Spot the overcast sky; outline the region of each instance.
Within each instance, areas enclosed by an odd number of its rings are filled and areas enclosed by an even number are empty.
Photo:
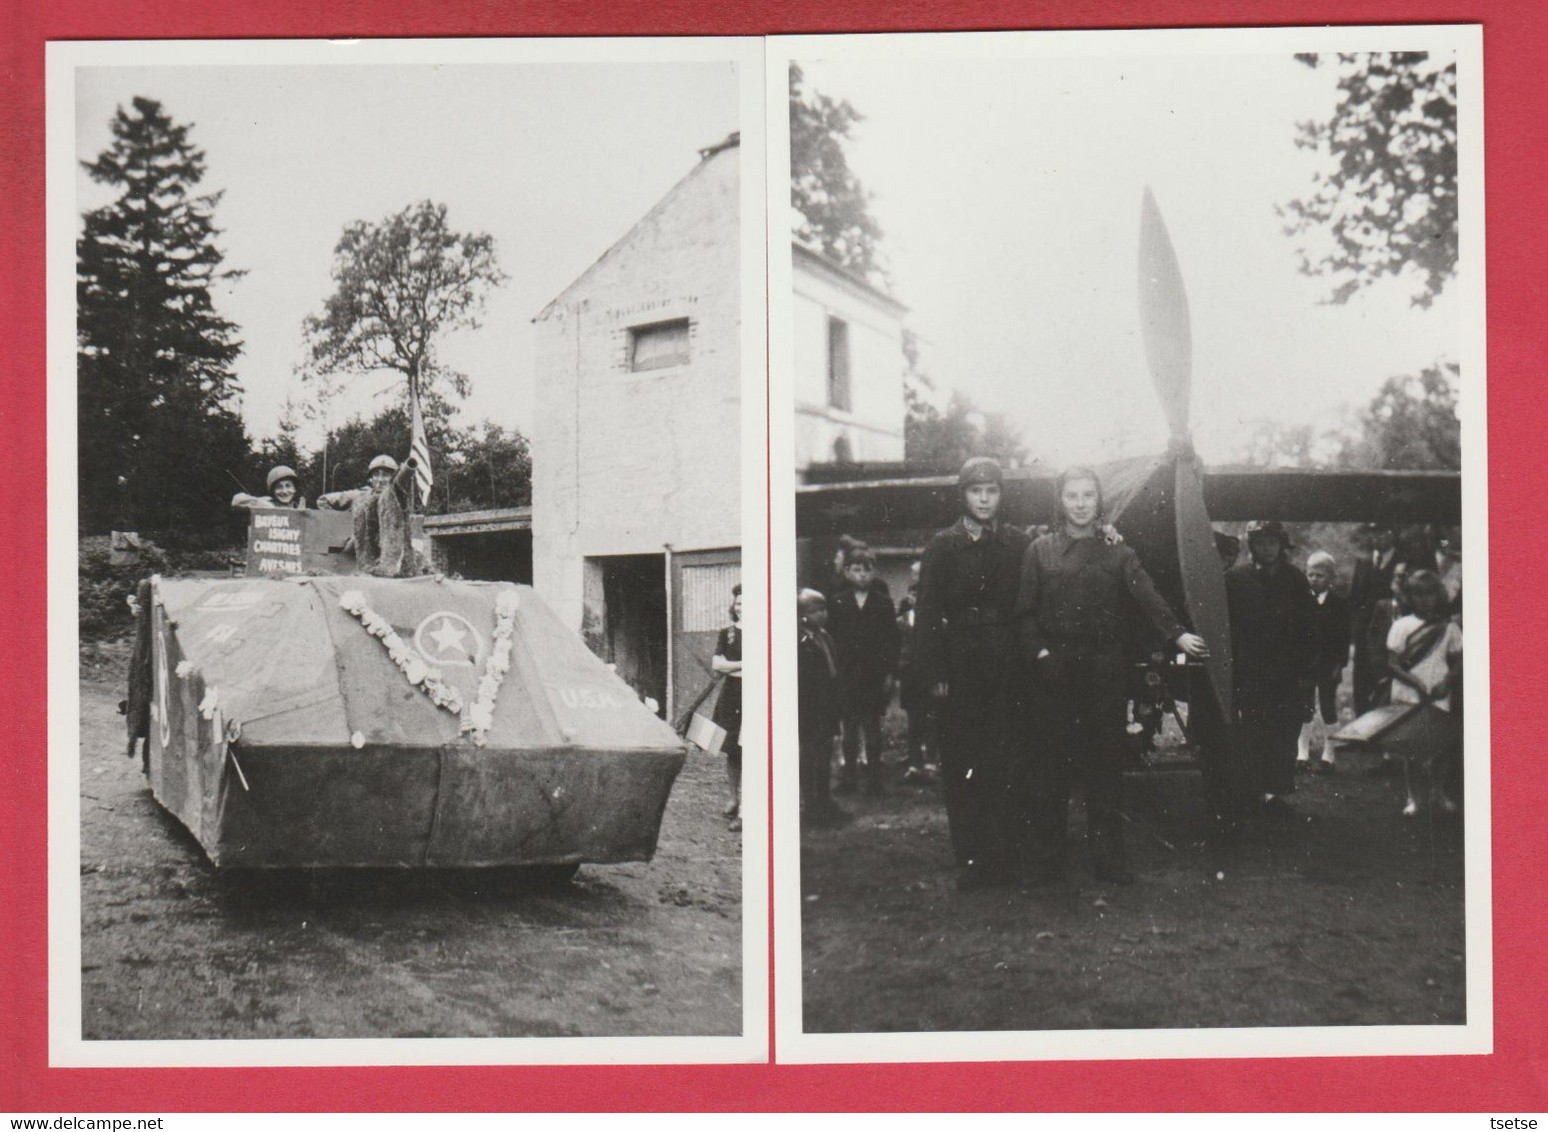
[[[1157,450],[1166,438],[1138,336],[1136,267],[1140,206],[1146,184],[1154,190],[1178,254],[1191,306],[1195,356],[1193,418],[1196,445],[1206,460],[1230,460],[1254,418],[1326,425],[1369,401],[1386,376],[1416,371],[1460,350],[1456,286],[1426,312],[1410,306],[1410,279],[1390,280],[1340,306],[1319,305],[1330,284],[1303,276],[1274,206],[1309,193],[1318,158],[1293,146],[1297,120],[1328,117],[1335,102],[1334,72],[1309,69],[1285,55],[990,60],[802,61],[808,88],[849,101],[866,116],[850,147],[851,167],[873,193],[895,295],[913,309],[908,321],[924,339],[924,366],[942,388],[960,387],[983,408],[1003,410],[1022,427],[1032,453],[1056,463]]]
[[[592,63],[435,66],[247,66],[81,69],[77,85],[77,154],[89,160],[109,144],[113,111],[139,94],[160,100],[177,123],[194,123],[191,138],[208,156],[204,190],[225,190],[216,213],[228,266],[248,270],[244,278],[221,289],[217,309],[239,325],[247,348],[235,366],[244,388],[244,415],[255,438],[273,433],[285,395],[307,396],[292,370],[303,357],[301,324],[331,293],[332,250],[346,224],[358,219],[376,221],[422,198],[446,203],[454,230],[492,233],[508,284],[491,295],[482,329],[446,337],[440,356],[473,379],[465,417],[490,419],[531,432],[532,317],[632,226],[698,161],[697,152],[739,128],[733,63]],[[382,402],[371,395],[388,382],[364,378],[340,403],[334,424],[356,408],[371,415]],[[79,208],[97,207],[117,193],[78,174]]]

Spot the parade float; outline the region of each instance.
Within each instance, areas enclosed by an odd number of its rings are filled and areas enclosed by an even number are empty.
[[[454,580],[438,576],[382,577],[354,573],[348,514],[274,508],[251,511],[247,573],[233,578],[151,578],[140,587],[139,631],[128,706],[131,742],[143,737],[143,761],[155,799],[192,833],[213,863],[220,868],[524,866],[566,877],[581,863],[649,860],[654,854],[664,807],[685,757],[684,742],[526,586]]]

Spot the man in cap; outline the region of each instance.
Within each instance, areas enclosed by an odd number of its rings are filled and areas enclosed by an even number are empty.
[[[267,496],[253,496],[243,491],[234,495],[232,502],[233,508],[248,509],[292,508],[302,510],[306,509],[306,500],[300,495],[297,473],[287,465],[277,465],[269,471],[266,478]]]
[[[1293,812],[1284,798],[1295,790],[1295,764],[1300,726],[1308,716],[1308,693],[1313,686],[1316,660],[1315,601],[1306,576],[1289,561],[1290,538],[1278,521],[1257,521],[1248,525],[1247,540],[1250,560],[1232,568],[1225,576],[1232,635],[1235,703],[1246,783],[1269,816],[1290,816]]]
[[[956,523],[934,535],[922,556],[915,624],[915,662],[923,684],[940,705],[938,724],[944,797],[961,889],[1015,884],[1022,845],[1021,786],[1027,713],[1015,618],[1022,557],[1029,541],[1025,533],[999,520],[1004,475],[995,459],[977,456],[964,464],[958,478],[961,514]]]

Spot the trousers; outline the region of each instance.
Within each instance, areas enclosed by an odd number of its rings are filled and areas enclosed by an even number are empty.
[[[880,782],[882,770],[882,732],[880,711],[870,712],[846,712],[843,720],[842,743],[843,773],[846,779],[852,779],[858,772],[862,739],[864,747],[867,776],[873,782]]]
[[[1239,747],[1249,789],[1257,794],[1285,795],[1294,792],[1297,746],[1303,715],[1297,704],[1269,703],[1245,704],[1241,709],[1238,735]]]
[[[1077,775],[1083,780],[1087,820],[1087,844],[1094,865],[1099,869],[1121,870],[1127,865],[1121,811],[1127,716],[1127,677],[1121,649],[1113,646],[1084,647],[1067,647],[1037,663],[1035,696],[1047,741],[1031,754],[1027,785],[1028,867],[1037,872],[1056,872],[1064,868],[1067,852],[1068,809],[1072,783]]]

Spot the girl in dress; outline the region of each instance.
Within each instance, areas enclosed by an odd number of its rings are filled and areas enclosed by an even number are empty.
[[[713,716],[713,722],[727,731],[722,751],[726,758],[728,775],[729,800],[723,812],[729,820],[729,828],[734,832],[741,830],[740,809],[741,781],[742,774],[740,736],[742,689],[742,586],[738,584],[733,587],[730,609],[731,624],[720,631],[712,661],[713,671],[726,677]]]

